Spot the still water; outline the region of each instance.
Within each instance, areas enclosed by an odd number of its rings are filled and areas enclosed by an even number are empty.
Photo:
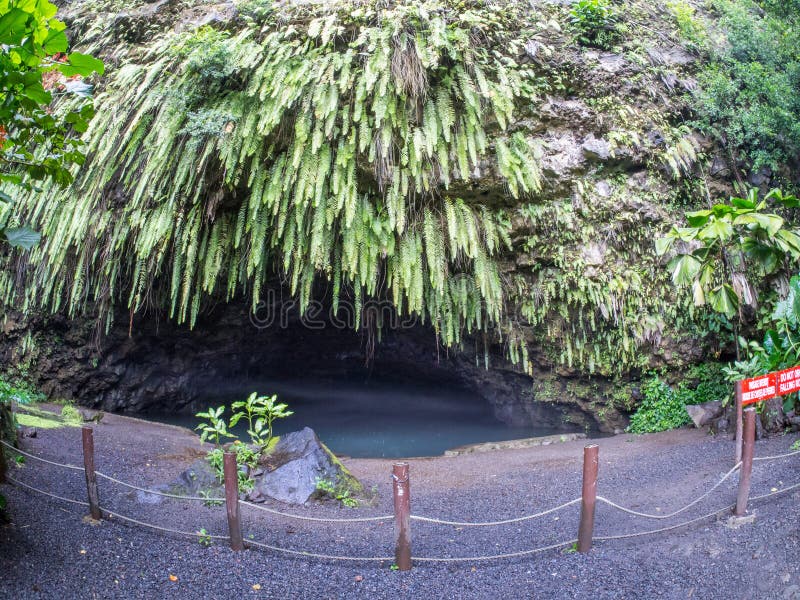
[[[446,450],[467,444],[533,437],[564,432],[544,427],[510,427],[495,418],[488,402],[474,393],[446,386],[427,385],[414,387],[407,384],[337,382],[333,383],[272,381],[260,383],[249,382],[247,390],[210,395],[197,403],[197,410],[241,400],[254,390],[263,395],[278,394],[279,401],[286,402],[294,414],[288,418],[276,421],[274,427],[275,434],[287,433],[308,426],[315,430],[322,441],[336,454],[362,458],[396,458],[440,455]],[[188,414],[151,414],[144,416],[151,420],[194,428],[199,421]],[[248,439],[243,421],[234,430],[241,439]],[[229,417],[231,412],[229,407],[224,414]]]

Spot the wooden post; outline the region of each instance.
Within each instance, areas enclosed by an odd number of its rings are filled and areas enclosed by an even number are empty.
[[[94,453],[93,429],[85,426],[82,429],[82,441],[84,466],[88,500],[90,507],[90,515],[93,519],[98,520],[102,519],[102,514],[99,504],[99,494],[95,472]]]
[[[410,507],[410,497],[409,464],[404,462],[394,463],[392,472],[396,536],[395,563],[400,571],[410,570],[412,566],[411,559]]]
[[[236,454],[232,452],[225,452],[223,463],[225,494],[227,513],[230,543],[231,548],[235,551],[240,551],[244,549],[243,539],[241,527],[239,500],[238,471],[238,467],[236,459]]]
[[[740,472],[739,485],[736,507],[734,512],[735,516],[741,517],[745,515],[749,498],[754,451],[755,440],[756,420],[757,414],[755,408],[749,408],[744,411],[744,426],[742,464]]]
[[[742,387],[742,382],[738,380],[735,384],[735,404],[736,420],[735,465],[742,461],[743,441],[743,410]]]
[[[582,498],[577,550],[585,554],[591,549],[593,533],[599,464],[599,446],[595,444],[585,446],[584,452]]]
[[[0,484],[3,484],[7,482],[6,476],[6,472],[7,466],[3,444],[0,444]]]

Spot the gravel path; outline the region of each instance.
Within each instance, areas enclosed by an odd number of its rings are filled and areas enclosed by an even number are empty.
[[[736,529],[726,526],[728,512],[670,532],[632,539],[597,542],[588,556],[553,549],[533,556],[484,562],[418,564],[408,573],[391,571],[391,562],[339,562],[282,555],[259,549],[233,553],[222,540],[206,548],[191,538],[157,532],[113,519],[94,526],[83,519],[86,509],[3,485],[13,523],[0,529],[0,597],[7,598],[400,598],[771,598],[800,599],[800,489],[753,503],[756,521]],[[411,459],[413,514],[463,521],[503,520],[544,510],[580,496],[582,441],[544,447],[451,457]],[[599,440],[601,457],[599,494],[633,509],[651,513],[669,513],[704,493],[732,467],[733,442],[686,429],[647,436],[619,436]],[[203,452],[195,436],[183,429],[109,415],[94,429],[98,471],[144,487],[171,480]],[[573,539],[577,530],[577,505],[536,520],[490,528],[453,527],[413,521],[413,555],[427,557],[467,557],[520,551]],[[352,556],[392,556],[393,522],[331,525],[291,520],[243,508],[245,537],[289,549]],[[168,499],[157,505],[140,503],[136,493],[101,479],[101,502],[106,509],[162,526],[225,535],[225,508]],[[723,508],[735,501],[736,475],[705,500],[673,519],[656,521],[624,514],[599,504],[594,535],[603,536],[645,531],[676,524]],[[318,504],[292,509],[299,514],[343,518],[391,514],[390,460],[346,460],[346,464],[368,487],[377,486],[378,506],[353,510]],[[83,475],[29,460],[24,467],[11,469],[11,476],[56,494],[84,500]],[[26,451],[61,462],[81,465],[79,429],[41,430],[37,439],[24,439]],[[752,495],[759,495],[800,482],[800,455],[779,461],[755,464]],[[757,442],[756,456],[786,453],[797,436],[789,435]]]

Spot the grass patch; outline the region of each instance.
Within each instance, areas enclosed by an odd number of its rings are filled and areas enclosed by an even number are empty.
[[[74,425],[66,423],[56,418],[46,418],[38,416],[26,414],[17,414],[17,421],[20,426],[36,428],[37,429],[55,429]]]
[[[24,406],[18,406],[15,413],[18,424],[27,427],[33,427],[39,429],[55,429],[63,427],[77,427],[81,423],[71,419],[65,418],[61,415],[29,405]]]

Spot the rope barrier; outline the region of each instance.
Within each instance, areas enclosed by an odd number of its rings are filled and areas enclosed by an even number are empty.
[[[203,534],[198,532],[188,532],[151,524],[128,517],[101,507],[102,510],[108,518],[115,518],[142,526],[159,531],[192,537],[221,540],[229,540],[228,536],[223,536],[207,534]]]
[[[289,518],[300,520],[329,523],[354,523],[367,522],[384,521],[394,519],[394,515],[390,515],[371,517],[336,519],[305,516],[282,512],[271,508],[240,500],[238,504],[273,514]]]
[[[7,475],[7,480],[12,482],[16,485],[27,489],[50,497],[59,500],[74,504],[88,507],[89,503],[59,496],[24,483]]]
[[[1,440],[0,439],[0,444],[10,449],[14,452],[21,454],[25,456],[44,463],[63,468],[70,469],[83,472],[85,468],[72,465],[59,463],[48,460],[34,455],[17,448]]]
[[[578,540],[575,539],[529,550],[494,555],[471,557],[412,557],[412,560],[420,562],[474,562],[494,560],[526,556],[576,544]]]
[[[768,456],[760,457],[754,457],[753,460],[754,462],[759,461],[769,461],[782,459],[786,458],[800,454],[800,450],[781,455]]]
[[[479,527],[503,525],[525,521],[541,517],[581,502],[581,498],[577,498],[561,505],[542,512],[517,518],[491,522],[461,522],[449,521],[421,516],[414,515],[410,515],[410,519],[424,522],[428,522],[438,524],[465,527]]]
[[[412,561],[436,563],[479,562],[527,556],[572,545],[577,543],[575,539],[527,550],[491,555],[467,557],[412,557]],[[463,527],[477,527],[494,526],[517,523],[542,517],[581,502],[581,497],[541,512],[510,519],[487,522],[460,522],[416,515],[409,515],[412,520],[444,525]],[[597,501],[604,503],[613,508],[635,516],[660,520],[672,518],[696,505],[711,495],[743,465],[739,462],[705,493],[685,506],[669,514],[650,514],[629,509],[601,496],[596,497]],[[359,557],[325,554],[284,548],[253,540],[244,540],[247,545],[286,554],[319,559],[358,562],[379,562],[394,561],[394,557]],[[358,523],[394,520],[394,515],[340,519],[306,516],[284,512],[245,501],[237,501],[242,505],[287,518],[324,523]],[[593,541],[609,541],[635,538],[663,533],[691,525],[718,515],[733,508],[732,504],[684,522],[666,527],[635,533],[592,537]],[[105,518],[116,519],[158,531],[189,537],[229,541],[230,537],[197,532],[190,532],[156,525],[101,508]],[[183,496],[161,492],[133,485],[100,472],[94,472],[97,476],[125,487],[146,493],[175,499],[208,502],[223,499],[195,496]],[[21,488],[61,501],[89,508],[90,503],[60,496],[7,476],[8,481]],[[38,461],[58,467],[84,472],[82,467],[51,461],[18,449],[0,439],[0,444],[18,453]],[[751,502],[786,493],[800,488],[800,482],[765,494],[750,497]],[[755,462],[779,460],[800,454],[800,450],[786,454],[753,458]]]
[[[318,553],[314,553],[283,548],[264,543],[245,539],[244,544],[263,548],[278,552],[299,556],[329,560],[337,560],[359,562],[395,561],[394,557],[355,557],[335,555],[329,555]]]
[[[728,510],[732,510],[736,504],[732,504],[712,512],[688,521],[675,525],[653,530],[629,534],[624,534],[609,536],[595,536],[591,539],[595,541],[607,541],[640,537],[648,535],[652,535],[680,528],[704,520]]]
[[[212,502],[224,502],[224,498],[219,498],[192,496],[185,496],[165,493],[149,489],[136,486],[117,479],[95,470],[96,477],[97,476],[123,486],[129,488],[149,494],[170,498],[193,501]]]
[[[687,510],[700,502],[706,498],[718,488],[741,467],[742,463],[740,462],[730,470],[711,488],[705,493],[695,500],[680,509],[668,514],[663,515],[659,515],[639,512],[617,504],[610,500],[601,496],[597,496],[597,500],[623,512],[636,516],[647,518],[663,520],[671,518]]]
[[[780,494],[800,488],[800,483],[798,483],[793,485],[786,488],[765,494],[757,496],[750,497],[751,502]]]

